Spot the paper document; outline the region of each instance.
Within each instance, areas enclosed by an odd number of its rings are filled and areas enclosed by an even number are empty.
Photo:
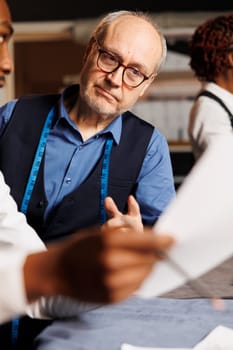
[[[128,344],[122,344],[121,349],[122,350],[191,350],[191,348],[164,348],[158,347],[160,348],[156,347],[141,347],[135,346]]]
[[[200,342],[192,349],[194,350],[232,350],[233,348],[233,329],[219,325],[213,330]]]
[[[170,204],[167,209],[161,216],[154,227],[156,232],[162,234],[171,234],[176,238],[176,243],[169,253],[171,259],[184,268],[191,278],[196,278],[207,272],[229,258],[233,255],[233,136],[219,137],[212,145],[211,143],[203,155],[195,165],[178,191],[177,196]],[[180,286],[186,282],[187,278],[177,272],[165,261],[155,264],[153,270],[136,294],[142,297],[149,297],[158,296],[170,291]]]

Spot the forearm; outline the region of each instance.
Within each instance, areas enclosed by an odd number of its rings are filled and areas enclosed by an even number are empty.
[[[32,303],[26,309],[26,314],[33,318],[64,318],[76,316],[82,312],[98,307],[97,303],[88,303],[78,299],[78,288],[74,288],[72,283],[67,282],[65,276],[68,272],[68,270],[64,271],[63,266],[64,252],[66,252],[66,245],[60,244],[56,244],[56,246],[50,246],[48,251],[29,255],[25,261],[24,268],[24,277],[25,289],[28,303]],[[69,297],[69,296],[74,294],[75,300]]]
[[[50,247],[48,251],[39,252],[28,255],[25,261],[23,269],[25,290],[28,302],[30,303],[38,299],[43,296],[48,297],[53,296],[57,294],[61,294],[62,288],[59,284],[59,275],[60,271],[58,270],[59,248],[55,247]]]

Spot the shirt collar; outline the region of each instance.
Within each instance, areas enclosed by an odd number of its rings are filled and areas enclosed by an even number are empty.
[[[120,114],[103,130],[98,134],[101,135],[108,133],[111,133],[114,140],[117,144],[119,144],[121,135],[122,127],[122,115]],[[74,124],[70,118],[65,106],[64,101],[64,97],[67,92],[68,86],[64,91],[61,96],[58,109],[58,115],[57,122],[63,118],[73,127],[75,127]]]
[[[111,133],[114,140],[117,144],[119,144],[121,135],[122,127],[122,116],[121,114],[117,116],[105,129],[100,132],[100,135],[106,133]]]

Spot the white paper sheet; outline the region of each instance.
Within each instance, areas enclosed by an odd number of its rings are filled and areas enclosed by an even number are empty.
[[[124,343],[126,344],[122,344],[121,349],[122,350],[191,350],[191,348],[163,348],[159,347],[158,349],[158,347],[154,348],[150,347],[141,347],[135,346],[128,344]]]
[[[219,325],[213,330],[209,333],[207,337],[206,337],[193,348],[193,350],[232,350],[233,348],[233,330],[230,328]]]
[[[155,231],[161,234],[171,233],[176,239],[176,243],[169,253],[172,260],[176,262],[185,269],[191,278],[196,278],[215,267],[233,255],[233,136],[224,136],[217,139],[214,143],[210,145],[201,158],[193,168],[178,191],[177,197],[171,202],[167,209],[160,218],[154,227]],[[153,270],[136,294],[142,297],[149,297],[158,296],[171,290],[185,283],[187,279],[176,271],[165,261],[155,265]]]

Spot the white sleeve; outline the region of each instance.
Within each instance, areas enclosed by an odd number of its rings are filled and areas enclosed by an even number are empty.
[[[27,302],[24,287],[23,272],[23,266],[27,255],[33,252],[45,250],[45,246],[36,233],[27,223],[24,215],[18,212],[16,204],[9,194],[9,188],[5,183],[2,173],[0,173],[0,279],[1,283],[0,294],[0,322],[4,322],[15,316],[15,315],[25,313]]]
[[[216,136],[220,136],[230,134],[232,133],[232,129],[229,117],[228,115],[222,106],[211,99],[202,96],[195,101],[191,109],[188,130],[189,135],[193,150],[197,159],[200,156],[209,144],[211,142],[215,140]]]
[[[0,323],[7,321],[19,315],[27,313],[30,316],[36,318],[55,318],[72,317],[76,316],[80,313],[97,307],[99,305],[73,301],[72,299],[62,297],[41,298],[39,301],[29,305],[27,301],[24,287],[23,272],[23,265],[28,254],[46,249],[44,244],[34,230],[27,224],[25,216],[17,210],[16,204],[10,195],[8,186],[5,183],[2,173],[0,171],[0,281],[1,285],[0,290]]]
[[[97,304],[78,301],[74,300],[70,298],[61,296],[56,296],[58,297],[42,298],[36,303],[28,307],[27,311],[27,315],[33,318],[42,318],[46,319],[51,318],[64,318],[77,317],[80,313],[89,311],[97,308],[101,306],[101,304]]]

